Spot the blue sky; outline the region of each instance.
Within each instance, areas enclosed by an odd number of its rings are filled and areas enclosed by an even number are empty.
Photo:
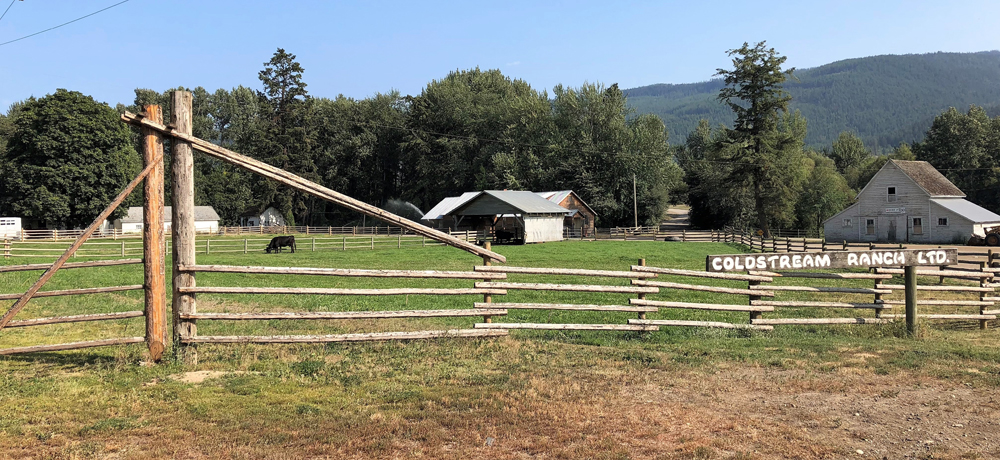
[[[688,83],[710,79],[718,67],[729,67],[726,50],[763,40],[789,58],[786,65],[804,69],[851,57],[943,51],[968,52],[1000,49],[1000,1],[801,1],[610,2],[580,1],[427,2],[239,1],[216,0],[133,0],[61,28],[0,47],[0,113],[15,101],[65,88],[82,92],[112,105],[132,102],[134,88],[166,89],[179,86],[229,89],[238,85],[260,89],[257,73],[279,46],[296,55],[305,70],[304,79],[312,96],[361,98],[395,89],[404,94],[418,94],[427,83],[456,69],[495,68],[545,91],[558,84],[578,86],[584,82],[617,83],[623,88],[659,83]],[[0,0],[0,11],[12,5],[0,24],[0,44],[108,7],[118,0],[7,0]]]

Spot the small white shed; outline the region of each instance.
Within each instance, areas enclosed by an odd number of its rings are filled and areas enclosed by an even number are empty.
[[[12,239],[20,236],[20,234],[22,227],[22,219],[18,217],[0,217],[0,239]]]
[[[269,207],[258,215],[246,217],[245,220],[246,226],[256,227],[257,226],[262,226],[266,227],[271,226],[282,226],[286,225],[284,218],[278,210],[273,207]]]

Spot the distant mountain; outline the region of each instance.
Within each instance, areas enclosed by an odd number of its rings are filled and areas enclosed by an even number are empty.
[[[984,106],[991,115],[1000,114],[1000,50],[974,53],[938,53],[914,55],[887,55],[845,60],[809,69],[799,69],[794,72],[796,78],[785,83],[785,89],[792,95],[791,110],[800,110],[808,122],[807,144],[818,148],[829,147],[841,131],[855,131],[870,148],[877,147],[880,151],[904,142],[920,141],[934,118],[949,107],[955,107],[964,112],[972,104]],[[731,111],[717,100],[719,89],[724,85],[720,79],[706,82],[687,84],[658,84],[625,90],[630,105],[639,113],[652,113],[661,117],[669,130],[672,143],[681,143],[703,117],[715,125],[722,123],[731,126],[733,119]]]

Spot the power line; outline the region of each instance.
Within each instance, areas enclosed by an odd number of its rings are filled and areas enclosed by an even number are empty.
[[[25,36],[5,42],[0,44],[2,46],[35,36],[64,26],[78,21],[97,14],[127,2],[131,0],[124,0],[120,2],[86,15],[47,29]]]
[[[16,0],[12,0],[10,4],[7,8],[1,16],[0,14],[0,20],[2,20],[5,16]]]

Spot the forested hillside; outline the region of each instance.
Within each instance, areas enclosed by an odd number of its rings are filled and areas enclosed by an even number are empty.
[[[985,107],[990,115],[1000,114],[1000,50],[975,53],[939,53],[916,55],[888,55],[845,60],[810,69],[798,69],[784,87],[792,97],[790,109],[800,111],[808,123],[807,145],[819,148],[829,147],[842,131],[855,131],[867,146],[882,154],[902,142],[910,143],[921,140],[935,117],[951,106],[965,111],[973,104]],[[660,116],[672,137],[682,139],[695,129],[700,119],[708,119],[713,126],[722,123],[731,126],[734,113],[716,99],[723,84],[720,79],[707,82],[674,85],[660,84],[624,90],[630,104],[639,114],[650,113]]]

